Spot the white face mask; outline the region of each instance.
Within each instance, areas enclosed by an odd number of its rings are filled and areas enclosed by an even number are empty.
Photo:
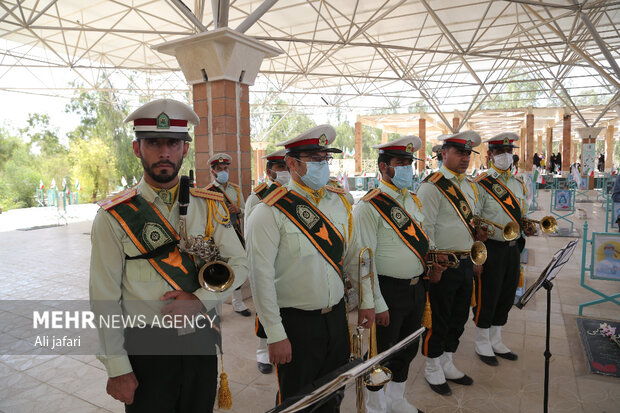
[[[493,157],[493,163],[497,169],[503,170],[507,170],[511,167],[513,160],[513,154],[511,153],[501,153],[503,154],[495,155]]]
[[[277,178],[276,176],[275,182],[279,183],[280,185],[284,185],[288,183],[290,181],[291,177],[289,171],[278,171],[276,172]]]

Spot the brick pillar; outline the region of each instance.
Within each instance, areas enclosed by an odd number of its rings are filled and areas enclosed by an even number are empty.
[[[239,184],[245,196],[249,195],[251,188],[251,161],[249,98],[249,85],[253,85],[257,74],[264,59],[278,56],[283,51],[227,27],[222,27],[218,29],[191,35],[153,46],[157,52],[175,56],[186,80],[193,88],[194,109],[202,121],[196,129],[196,181],[199,186],[207,185],[211,179],[207,160],[215,152],[226,152],[233,158],[230,170],[230,181]]]
[[[417,162],[419,175],[423,174],[426,164],[426,119],[422,117],[419,120],[419,137],[422,143],[420,149],[418,153],[418,158],[421,158],[421,160]]]
[[[552,143],[553,145],[553,128],[551,127],[547,127],[546,130],[546,159],[545,159],[547,167],[548,168],[550,160],[550,158],[553,148]]]
[[[570,147],[571,149],[571,153],[570,164],[577,162],[577,143],[575,140],[571,139],[571,143]],[[583,163],[580,161],[582,164],[583,167]]]
[[[211,181],[210,168],[206,162],[214,153],[223,152],[231,156],[232,160],[230,167],[230,181],[241,186],[243,194],[246,198],[251,191],[251,155],[249,105],[249,90],[248,85],[225,79],[194,84],[194,108],[201,120],[196,136],[195,152],[196,158],[196,182],[199,187],[208,185]]]
[[[542,135],[543,135],[542,131],[539,131],[537,137],[537,151],[536,151],[540,157],[542,155],[543,147],[542,143],[543,139]]]
[[[266,168],[266,160],[261,158],[266,155],[266,148],[269,142],[253,142],[252,147],[254,151],[254,161],[255,169],[254,180],[255,184],[264,176]]]
[[[455,131],[458,127],[460,123],[460,118],[456,117],[454,117],[452,123],[453,128]]]
[[[609,123],[606,129],[605,146],[606,150],[605,151],[605,171],[610,173],[613,164],[614,154],[614,148],[615,144],[614,137],[614,126],[613,122],[609,122]]]
[[[521,145],[517,145],[519,146],[518,151],[519,159],[520,157],[519,164],[519,168],[521,171],[524,167],[525,163],[525,154],[526,150],[525,149],[527,144],[526,139],[526,128],[521,126],[520,131],[520,139]]]
[[[534,114],[526,114],[526,146],[525,153],[525,171],[531,172],[533,168],[534,142]]]
[[[563,126],[562,149],[562,174],[568,173],[569,169],[571,154],[571,114],[564,114],[563,119]]]
[[[355,173],[362,173],[362,123],[358,121],[355,124],[355,158],[354,156],[355,162]]]
[[[388,133],[384,131],[382,133],[381,139],[381,143],[383,144],[388,142]]]

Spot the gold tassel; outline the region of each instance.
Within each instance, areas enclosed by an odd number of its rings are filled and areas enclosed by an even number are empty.
[[[429,296],[428,290],[426,293],[426,300],[422,317],[422,326],[426,327],[427,329],[431,329],[432,327],[432,315]]]
[[[224,372],[223,359],[222,355],[220,354],[222,368],[222,372],[220,375],[220,387],[218,391],[218,408],[222,410],[227,410],[231,409],[232,405],[232,398],[227,379],[227,374]]]
[[[471,299],[471,304],[470,302],[471,307],[475,307],[476,305],[476,289],[475,280],[472,280],[473,287]]]
[[[518,284],[518,288],[520,288],[524,287],[525,283],[524,276],[523,267],[520,267],[520,274]]]

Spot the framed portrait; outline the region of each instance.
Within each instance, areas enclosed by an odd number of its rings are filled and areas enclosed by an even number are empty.
[[[614,233],[592,233],[592,243],[593,247],[591,256],[592,264],[591,278],[595,279],[620,280],[620,234]]]
[[[568,190],[557,190],[555,193],[554,208],[555,210],[568,211],[572,210],[572,191]]]

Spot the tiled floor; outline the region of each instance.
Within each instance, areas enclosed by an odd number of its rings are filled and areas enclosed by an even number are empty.
[[[446,398],[433,393],[425,382],[422,371],[423,358],[418,355],[411,366],[407,392],[409,399],[426,412],[537,412],[542,410],[543,397],[546,294],[541,290],[524,310],[513,309],[504,330],[505,343],[521,356],[517,362],[500,361],[500,367],[487,367],[475,357],[473,347],[475,330],[472,322],[468,322],[460,347],[455,356],[457,366],[475,379],[472,387],[453,386],[453,395]],[[66,226],[28,231],[16,231],[12,229],[35,225],[6,223],[7,214],[0,217],[0,254],[0,299],[88,299],[89,222],[72,223]],[[123,406],[105,394],[106,374],[94,356],[14,356],[0,355],[0,413],[37,412],[122,412]],[[580,303],[593,300],[596,296],[580,287],[581,242],[573,257],[556,280],[552,291],[550,387],[550,412],[620,412],[620,379],[592,374],[588,372],[574,319]],[[257,340],[253,334],[253,318],[243,318],[233,313],[230,305],[223,306],[225,356],[224,360],[233,396],[233,412],[264,412],[273,406],[276,388],[275,375],[262,375],[257,370],[254,356]],[[529,240],[530,261],[526,269],[527,282],[531,284],[546,265],[551,254],[568,242],[569,238],[537,237]],[[579,203],[576,207],[586,209],[590,230],[604,230],[604,211],[598,203]],[[616,320],[620,320],[620,308],[608,303],[585,309],[585,315]],[[0,317],[0,342],[27,340],[20,333],[19,326],[3,325]],[[620,284],[607,281],[590,282],[611,294],[620,292]],[[342,412],[355,412],[354,389],[348,389]],[[540,192],[540,204],[548,206],[550,193]],[[581,231],[583,220],[578,220],[575,213],[575,227]],[[537,211],[534,216],[546,215],[545,211]]]

